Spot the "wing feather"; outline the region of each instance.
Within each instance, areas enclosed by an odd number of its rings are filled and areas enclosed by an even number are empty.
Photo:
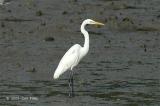
[[[69,69],[71,69],[71,70],[79,63],[79,59],[81,46],[78,44],[76,44],[72,46],[65,54],[60,61],[60,62],[54,74],[54,79],[56,79],[62,74]]]

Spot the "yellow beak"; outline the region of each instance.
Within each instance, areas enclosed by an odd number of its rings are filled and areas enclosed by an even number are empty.
[[[95,24],[98,25],[105,25],[105,24],[98,22],[95,21]]]

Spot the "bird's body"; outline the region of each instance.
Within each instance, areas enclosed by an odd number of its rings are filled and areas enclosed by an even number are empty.
[[[62,58],[56,70],[54,75],[54,79],[60,78],[59,77],[59,76],[69,69],[72,70],[77,64],[78,66],[78,64],[82,57],[82,55],[80,55],[81,49],[82,47],[78,44],[76,44],[72,46],[65,54]]]
[[[87,24],[86,21],[84,21],[81,26],[81,31],[84,35],[85,40],[84,45],[83,47],[78,44],[73,45],[65,54],[62,58],[54,74],[54,79],[60,78],[59,77],[59,76],[69,69],[71,70],[76,66],[77,66],[81,59],[88,53],[89,49],[89,35],[87,31],[85,29],[85,25]]]
[[[87,20],[84,20],[81,26],[81,31],[84,36],[85,40],[84,45],[83,47],[78,44],[73,45],[65,54],[60,61],[58,66],[55,72],[53,77],[54,79],[58,79],[60,75],[64,73],[66,71],[70,69],[72,72],[73,73],[73,68],[78,65],[78,64],[83,57],[88,53],[89,49],[89,35],[87,31],[86,32],[85,27],[87,24],[91,24],[104,25],[104,24],[94,21],[90,19],[85,19]],[[73,74],[71,76],[72,88],[73,90]]]

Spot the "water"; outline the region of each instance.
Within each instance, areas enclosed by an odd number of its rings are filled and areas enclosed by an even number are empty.
[[[93,1],[77,0],[58,1],[54,0],[28,0],[24,1],[16,0],[17,1],[10,0],[9,4],[0,8],[0,69],[0,106],[160,106],[160,76],[160,45],[159,8],[160,0],[152,0],[148,1],[144,0],[137,0],[133,1],[125,0],[97,0]],[[82,45],[84,40],[80,33],[79,28],[82,21],[87,18],[92,18],[107,23],[104,27],[99,28],[92,26],[86,27],[90,34],[90,49],[89,53],[80,63],[75,69],[74,79],[75,85],[75,98],[68,98],[68,93],[69,89],[68,84],[68,79],[69,73],[67,72],[61,76],[59,80],[53,80],[53,73],[57,66],[59,61],[63,55],[74,43],[78,43]]]

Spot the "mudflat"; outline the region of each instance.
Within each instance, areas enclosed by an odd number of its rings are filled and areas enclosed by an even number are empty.
[[[8,0],[7,2],[0,6],[0,85],[0,105],[5,106],[75,106],[160,106],[160,10],[160,0],[77,0]],[[53,74],[61,58],[64,54],[73,44],[78,43],[83,45],[84,41],[83,36],[80,31],[80,27],[82,20],[89,18],[105,23],[105,27],[98,28],[93,26],[89,26],[86,28],[89,32],[90,36],[90,50],[88,54],[75,69],[75,98],[68,98],[68,73],[63,74],[58,80],[53,80]]]

